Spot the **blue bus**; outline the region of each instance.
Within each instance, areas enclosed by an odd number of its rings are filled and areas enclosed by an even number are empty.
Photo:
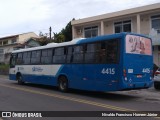
[[[101,92],[112,91],[128,90],[139,89],[143,89],[151,87],[153,83],[152,75],[153,69],[152,43],[151,39],[145,36],[137,34],[129,33],[120,33],[116,34],[94,37],[95,38],[83,38],[75,39],[69,42],[59,43],[51,43],[45,46],[36,47],[32,48],[17,50],[13,51],[11,55],[10,62],[10,70],[9,72],[10,80],[18,81],[18,84],[29,83],[41,84],[48,85],[57,86],[61,91],[66,92],[70,88],[83,90],[96,91],[103,91]]]

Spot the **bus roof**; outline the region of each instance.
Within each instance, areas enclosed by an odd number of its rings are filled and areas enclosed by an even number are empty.
[[[132,33],[128,33],[124,32],[122,33],[113,34],[109,35],[99,36],[92,38],[81,38],[73,39],[72,41],[60,43],[50,43],[44,46],[35,47],[31,48],[16,50],[15,49],[12,53],[24,52],[29,51],[44,49],[58,47],[70,45],[80,44],[94,42],[106,40],[121,38],[123,36],[128,35],[126,34],[137,35],[143,37],[148,37],[143,35]]]
[[[44,46],[41,46],[30,48],[25,49],[15,50],[11,53],[14,53],[23,52],[36,50],[43,49],[51,48],[55,47],[59,47],[63,46],[72,45],[76,44],[78,41],[86,39],[84,38],[76,38],[78,39],[73,39],[72,41],[60,43],[50,43]]]

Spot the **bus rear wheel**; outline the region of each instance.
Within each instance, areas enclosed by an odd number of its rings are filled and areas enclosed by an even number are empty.
[[[22,79],[22,77],[19,73],[19,75],[17,75],[17,81],[19,85],[23,85],[24,83]]]
[[[66,77],[64,76],[60,76],[58,80],[58,84],[59,90],[63,92],[67,92],[68,90],[68,81]]]

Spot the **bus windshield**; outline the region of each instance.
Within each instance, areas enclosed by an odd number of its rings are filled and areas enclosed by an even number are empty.
[[[143,37],[139,36],[131,35],[127,35],[126,38],[126,53],[135,54],[150,55],[152,55],[152,52],[151,47],[152,49],[151,44],[151,40],[148,38]]]

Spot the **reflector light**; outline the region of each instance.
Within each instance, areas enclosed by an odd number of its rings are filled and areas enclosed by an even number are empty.
[[[126,73],[126,69],[123,69],[123,76],[126,77],[128,75]]]

